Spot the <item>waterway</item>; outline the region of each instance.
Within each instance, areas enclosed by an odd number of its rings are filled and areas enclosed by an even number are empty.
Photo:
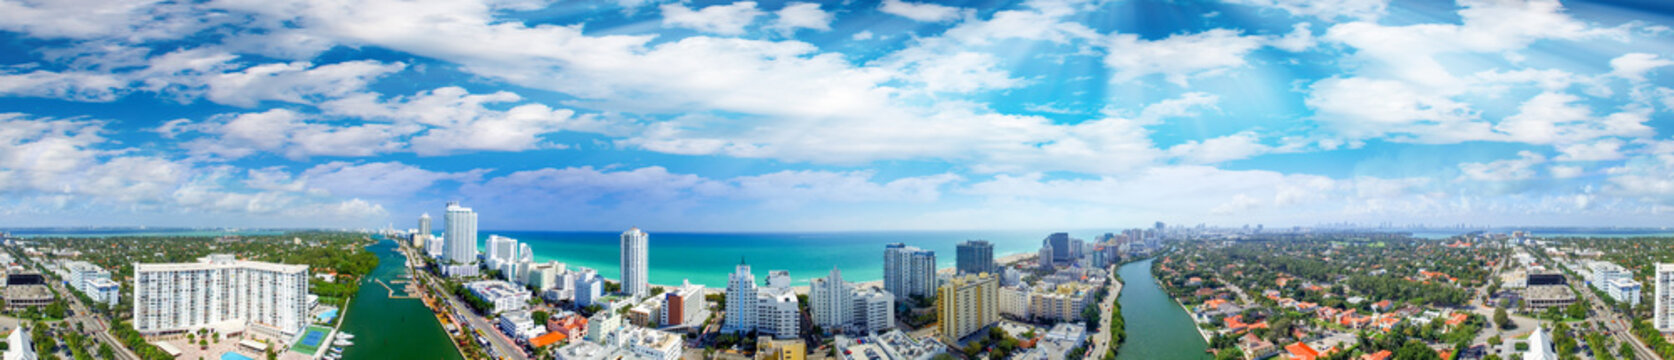
[[[1124,282],[1118,301],[1121,306],[1126,326],[1127,339],[1118,350],[1117,360],[1140,359],[1211,359],[1206,352],[1207,344],[1196,330],[1195,324],[1187,313],[1156,284],[1151,270],[1153,258],[1124,265],[1117,270]]]
[[[393,299],[389,297],[389,290],[375,282],[368,281],[362,283],[357,296],[351,305],[341,330],[355,335],[354,345],[344,350],[344,360],[379,359],[415,359],[419,360],[440,359],[454,360],[461,359],[447,335],[429,309],[418,299]],[[370,276],[388,283],[399,279],[405,272],[405,258],[397,251],[395,242],[379,237],[374,237],[380,241],[366,248],[379,256],[380,262]],[[398,296],[404,294],[400,284],[392,284]]]

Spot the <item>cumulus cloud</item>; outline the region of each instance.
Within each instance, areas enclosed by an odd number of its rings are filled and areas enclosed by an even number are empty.
[[[884,0],[878,9],[885,13],[891,14],[922,22],[941,23],[959,19],[965,11],[964,9],[932,3],[917,3],[900,0]]]
[[[1260,136],[1250,130],[1234,134],[1201,140],[1203,141],[1192,140],[1169,148],[1168,153],[1183,163],[1194,164],[1210,164],[1234,160],[1244,159],[1263,154],[1273,150],[1270,146],[1261,143]]]
[[[1295,16],[1310,16],[1329,21],[1343,18],[1360,19],[1375,19],[1385,14],[1388,6],[1388,0],[1230,0],[1227,2],[1283,10]]]
[[[1556,149],[1561,153],[1553,160],[1560,161],[1595,161],[1618,160],[1625,157],[1620,151],[1625,142],[1619,139],[1611,138],[1589,143],[1583,143],[1560,145]]]
[[[1214,29],[1194,34],[1179,34],[1155,41],[1143,40],[1133,34],[1116,34],[1108,40],[1104,63],[1115,71],[1111,80],[1118,82],[1126,82],[1151,74],[1162,74],[1167,81],[1185,87],[1189,77],[1214,75],[1246,64],[1245,56],[1263,44],[1263,38],[1241,35],[1237,30],[1223,29]]]
[[[1466,179],[1484,181],[1509,181],[1530,179],[1535,175],[1534,166],[1547,162],[1546,158],[1539,154],[1528,151],[1521,151],[1516,159],[1499,160],[1485,163],[1463,163],[1459,165],[1462,174],[1462,178]]]
[[[1645,81],[1644,75],[1657,68],[1674,65],[1674,61],[1660,58],[1658,55],[1646,53],[1628,53],[1620,56],[1611,60],[1610,64],[1613,70],[1611,74],[1615,76],[1637,82]]]
[[[779,10],[775,12],[776,18],[771,27],[787,35],[794,33],[797,29],[808,29],[820,31],[831,31],[830,23],[835,19],[834,15],[821,9],[820,4],[814,3],[794,2],[788,4]]]
[[[739,35],[744,33],[746,27],[753,23],[755,18],[764,14],[761,10],[757,9],[755,1],[740,1],[726,5],[715,5],[696,10],[691,9],[679,4],[665,4],[660,7],[663,17],[663,26],[668,27],[682,27],[699,31],[723,35]],[[807,15],[807,10],[793,10],[792,15]]]

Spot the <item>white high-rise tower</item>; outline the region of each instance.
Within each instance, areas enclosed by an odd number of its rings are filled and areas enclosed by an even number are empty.
[[[723,332],[741,333],[753,330],[757,327],[757,298],[758,294],[754,277],[749,266],[741,260],[734,273],[730,275],[725,300],[726,312],[722,328]]]
[[[633,228],[621,234],[620,247],[620,262],[622,291],[636,298],[640,298],[649,295],[648,272],[648,234],[637,228]]]
[[[419,235],[424,236],[429,236],[433,235],[431,225],[431,218],[428,213],[424,213],[419,219],[418,227]]]
[[[459,206],[458,201],[448,202],[445,217],[446,224],[444,245],[446,249],[445,254],[446,260],[462,264],[475,264],[477,259],[477,214],[470,208]]]
[[[1656,263],[1653,285],[1655,285],[1653,303],[1653,327],[1664,333],[1674,332],[1674,287],[1674,267],[1674,263]]]

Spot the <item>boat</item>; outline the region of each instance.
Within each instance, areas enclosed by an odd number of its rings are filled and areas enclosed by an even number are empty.
[[[350,341],[345,339],[337,339],[333,344],[337,346],[344,347],[353,345],[353,342]]]
[[[339,332],[338,335],[339,338],[344,339],[350,340],[354,339],[354,335],[350,333],[344,332]]]

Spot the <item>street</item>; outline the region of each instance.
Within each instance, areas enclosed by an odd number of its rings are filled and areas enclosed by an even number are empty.
[[[1113,307],[1120,294],[1123,283],[1112,278],[1109,292],[1100,306],[1101,316],[1100,326],[1107,327],[1113,320]],[[1106,353],[1109,345],[1110,336],[1109,331],[1104,331],[1104,329],[1098,329],[1098,331],[1092,340],[1093,344],[1089,358],[1099,359]],[[1116,267],[1112,266],[1109,270],[1111,274],[1115,274]],[[1095,329],[1087,329],[1091,331]]]
[[[464,319],[469,327],[460,331],[468,336],[472,337],[476,336],[472,329],[482,330],[492,349],[492,354],[516,360],[527,360],[528,356],[524,351],[522,346],[515,344],[496,327],[464,305],[464,301],[454,294],[436,287],[444,282],[425,271],[414,271],[429,279],[428,283],[432,292],[443,294],[439,298],[448,305],[448,309],[458,318]]]

